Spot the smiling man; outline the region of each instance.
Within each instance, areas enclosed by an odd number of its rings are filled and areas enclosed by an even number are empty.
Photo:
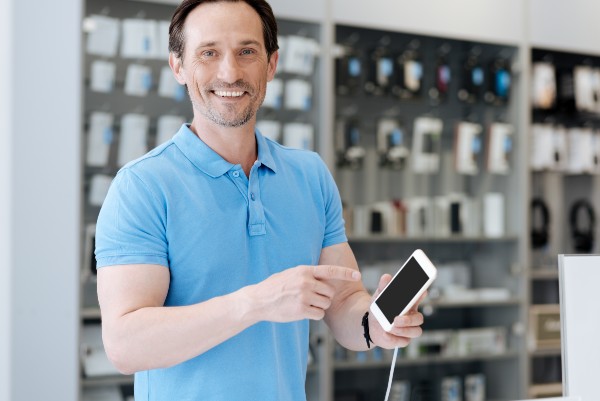
[[[177,80],[187,88],[194,112],[192,123],[183,125],[174,138],[124,167],[116,176],[98,218],[96,241],[99,298],[102,314],[104,344],[110,359],[122,373],[135,373],[135,400],[305,400],[305,383],[310,319],[324,319],[338,342],[354,351],[368,349],[361,324],[372,299],[361,284],[357,263],[347,242],[339,194],[330,172],[316,153],[286,148],[263,137],[255,128],[256,113],[265,96],[266,85],[275,75],[278,59],[277,26],[269,4],[261,0],[230,1],[184,0],[176,9],[170,27],[170,65]],[[373,318],[367,317],[371,339],[376,345],[387,348],[407,345],[410,339],[420,335],[423,316],[417,310],[396,319],[389,334]],[[379,292],[392,278],[386,274],[380,279]]]

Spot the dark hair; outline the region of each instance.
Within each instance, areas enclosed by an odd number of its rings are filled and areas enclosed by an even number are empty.
[[[277,40],[277,23],[271,7],[265,0],[183,0],[176,9],[172,17],[169,29],[169,51],[173,53],[179,58],[183,58],[185,38],[184,31],[185,21],[193,9],[204,3],[231,2],[244,2],[253,8],[258,14],[262,22],[264,41],[268,59],[279,48]]]

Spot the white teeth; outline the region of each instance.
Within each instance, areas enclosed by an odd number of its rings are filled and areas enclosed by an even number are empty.
[[[222,97],[239,97],[243,95],[245,93],[243,92],[237,92],[223,91],[215,91],[215,94]]]

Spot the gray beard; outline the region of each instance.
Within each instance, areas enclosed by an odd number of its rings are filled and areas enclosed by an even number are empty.
[[[233,128],[240,127],[248,123],[254,116],[254,112],[249,108],[242,112],[241,116],[234,120],[226,119],[221,115],[217,113],[214,113],[211,109],[207,109],[203,112],[204,116],[214,123],[220,126],[224,127]]]

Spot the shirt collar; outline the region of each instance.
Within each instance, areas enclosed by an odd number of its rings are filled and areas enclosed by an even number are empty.
[[[255,134],[258,146],[258,161],[270,169],[276,174],[276,165],[271,152],[271,148],[269,143],[263,135],[255,128]]]
[[[234,167],[235,165],[225,160],[206,144],[195,134],[191,130],[188,124],[183,124],[172,140],[181,151],[197,168],[213,178],[220,177]],[[275,165],[268,142],[256,129],[255,134],[258,147],[258,161],[276,173]]]

